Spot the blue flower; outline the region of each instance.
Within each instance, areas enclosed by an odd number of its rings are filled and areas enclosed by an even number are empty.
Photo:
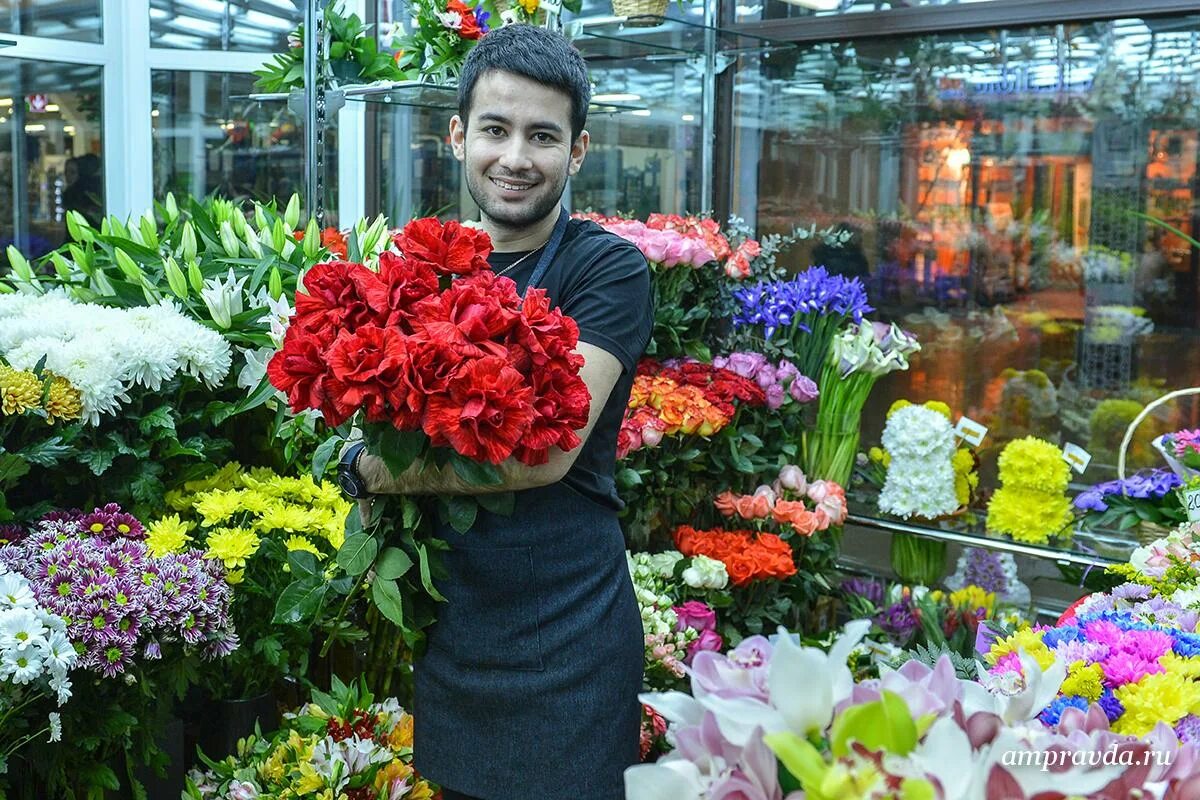
[[[1125,710],[1122,703],[1116,697],[1111,688],[1106,688],[1097,702],[1100,707],[1104,710],[1109,722],[1113,722],[1123,715]]]
[[[1076,695],[1059,696],[1037,716],[1039,720],[1048,727],[1052,727],[1058,724],[1064,711],[1068,708],[1077,708],[1085,712],[1089,709],[1089,701],[1084,697]]]
[[[485,10],[480,6],[475,8],[475,21],[483,34],[489,33],[490,29],[487,23],[491,13]]]
[[[1043,636],[1043,641],[1046,646],[1051,649],[1055,649],[1061,644],[1072,641],[1081,641],[1085,638],[1078,627],[1069,626],[1048,630]]]

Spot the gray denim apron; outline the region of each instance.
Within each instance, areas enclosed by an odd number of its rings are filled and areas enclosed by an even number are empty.
[[[623,797],[623,769],[637,762],[643,659],[642,625],[624,554],[625,543],[614,511],[560,483],[516,493],[515,511],[509,518],[481,511],[473,529],[461,535],[446,527],[438,532],[452,547],[443,557],[450,576],[437,584],[449,602],[439,606],[439,619],[430,631],[428,652],[415,666],[415,765],[424,777],[456,791],[488,800],[618,800]],[[556,253],[568,220],[564,210],[528,285],[538,285]]]

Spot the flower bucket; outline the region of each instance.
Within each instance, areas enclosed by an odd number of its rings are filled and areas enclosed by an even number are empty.
[[[613,12],[615,16],[626,17],[625,25],[631,27],[653,27],[661,24],[660,20],[652,18],[665,16],[670,0],[613,0]]]

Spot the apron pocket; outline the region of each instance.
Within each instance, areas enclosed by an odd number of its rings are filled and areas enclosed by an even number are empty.
[[[528,547],[501,548],[458,547],[443,554],[451,578],[439,586],[448,601],[439,608],[439,620],[431,631],[431,643],[446,651],[462,666],[502,669],[540,671],[544,669],[539,632],[539,594],[533,563],[533,549]]]

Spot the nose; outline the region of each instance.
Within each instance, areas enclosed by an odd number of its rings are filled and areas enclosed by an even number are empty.
[[[528,143],[523,137],[511,136],[508,140],[499,160],[500,166],[511,173],[520,173],[532,169],[533,163],[528,153]]]

